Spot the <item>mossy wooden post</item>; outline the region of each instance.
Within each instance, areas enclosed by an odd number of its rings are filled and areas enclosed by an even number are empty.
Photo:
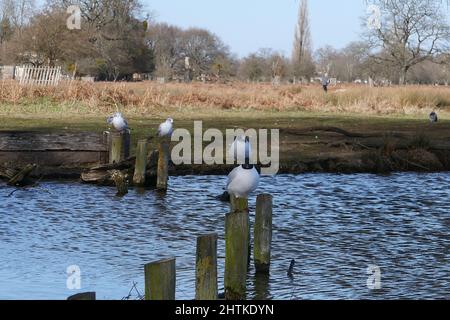
[[[133,179],[133,184],[137,186],[141,186],[145,185],[146,169],[147,163],[148,149],[148,145],[147,140],[140,140],[137,145],[136,154],[136,158],[135,169]]]
[[[268,194],[261,194],[263,195],[258,195],[256,205],[256,211],[254,229],[254,261],[256,272],[263,273],[268,273],[270,269],[271,248],[272,234],[272,207],[273,197]]]
[[[96,293],[94,292],[88,292],[84,293],[79,293],[71,296],[66,299],[68,300],[96,300]]]
[[[231,212],[226,215],[225,229],[226,247],[225,272],[225,277],[224,281],[225,287],[225,298],[228,300],[246,300],[246,282],[248,267],[249,239],[249,224],[248,199],[237,199],[231,195]]]
[[[114,181],[117,188],[117,192],[116,196],[121,197],[125,196],[128,192],[128,186],[127,175],[124,173],[118,170],[114,170],[112,171],[111,172],[111,177],[113,181]]]
[[[157,189],[163,191],[168,190],[168,183],[169,175],[168,177],[169,161],[170,143],[168,138],[160,138],[158,149],[159,153],[157,172]]]
[[[118,132],[110,133],[109,136],[110,141],[109,144],[109,163],[118,163],[125,159],[129,158],[130,152],[130,139],[131,139],[129,130],[122,132]]]
[[[217,242],[218,234],[213,234],[201,236],[197,238],[196,268],[196,300],[217,300],[218,296],[217,273]]]
[[[175,300],[176,270],[175,272],[176,261],[175,257],[170,259],[162,260],[154,262],[148,264],[144,266],[145,272],[145,300]]]

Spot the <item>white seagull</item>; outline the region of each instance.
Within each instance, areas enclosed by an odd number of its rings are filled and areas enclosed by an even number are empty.
[[[254,165],[245,164],[233,169],[228,176],[228,180],[227,189],[229,194],[234,196],[237,198],[248,198],[249,194],[253,192],[258,188],[259,182],[259,174]]]
[[[430,115],[429,118],[430,118],[430,122],[433,123],[437,123],[438,121],[438,117],[437,113],[433,111]]]
[[[241,162],[245,159],[251,159],[252,157],[252,149],[251,144],[248,137],[241,135],[237,137],[231,145],[229,151],[229,157],[235,161]]]
[[[248,198],[249,194],[250,194],[256,190],[259,184],[260,176],[254,165],[245,164],[235,168],[229,175],[228,178],[227,189],[229,194],[234,196],[237,198]]]
[[[174,120],[172,118],[168,118],[164,123],[160,124],[158,131],[158,134],[160,137],[171,136],[173,132],[173,124]]]
[[[117,112],[119,113],[115,113],[114,116],[108,118],[107,122],[108,124],[113,126],[117,131],[122,132],[128,129],[129,129],[128,124],[126,120],[121,113]]]

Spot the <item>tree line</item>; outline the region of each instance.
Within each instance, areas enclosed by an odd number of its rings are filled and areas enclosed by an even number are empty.
[[[153,23],[149,15],[143,14],[143,7],[139,0],[48,0],[38,8],[34,0],[0,0],[0,65],[26,64],[37,66],[62,66],[66,73],[75,76],[91,75],[102,81],[131,80],[133,73],[143,73],[168,79],[209,79],[220,80],[239,79],[243,81],[298,81],[309,82],[311,78],[326,75],[344,82],[364,81],[368,79],[398,83],[448,83],[450,79],[450,29],[446,12],[446,1],[436,0],[363,0],[375,10],[362,19],[361,40],[348,44],[345,48],[337,49],[327,46],[313,50],[311,36],[308,0],[301,0],[295,29],[292,53],[288,55],[270,48],[264,48],[239,59],[220,38],[209,30],[198,28],[185,29],[165,23]],[[67,9],[71,4],[80,7],[80,29],[71,29],[67,27],[68,16]]]

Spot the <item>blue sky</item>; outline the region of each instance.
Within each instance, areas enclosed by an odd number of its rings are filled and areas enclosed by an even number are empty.
[[[157,21],[166,22],[187,28],[192,26],[206,28],[220,36],[225,43],[229,45],[232,51],[242,57],[261,48],[271,48],[279,50],[289,55],[291,52],[299,0],[189,0],[142,0],[146,8],[154,13]],[[350,42],[358,39],[358,35],[361,31],[361,22],[360,17],[364,15],[366,11],[364,0],[309,0],[313,46],[316,49],[328,44],[340,49]]]

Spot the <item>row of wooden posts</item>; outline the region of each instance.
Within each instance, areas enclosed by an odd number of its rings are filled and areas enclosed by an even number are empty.
[[[225,228],[226,253],[225,258],[225,273],[224,277],[225,299],[230,300],[246,300],[246,285],[248,272],[250,264],[251,249],[250,234],[250,223],[247,199],[232,199],[231,212],[226,215]],[[218,300],[217,246],[218,234],[214,233],[197,237],[196,266],[196,300]],[[253,236],[253,252],[255,269],[257,273],[270,273],[270,267],[272,232],[272,196],[267,194],[257,196],[256,210]],[[145,299],[150,300],[175,300],[176,269],[176,258],[170,258],[145,265]]]
[[[247,199],[239,199],[233,198],[231,204],[231,211],[225,217],[225,239],[226,243],[224,283],[226,300],[245,300],[247,291],[246,284],[250,263],[251,249],[250,222]],[[217,247],[218,234],[214,233],[197,237],[195,300],[217,300],[219,296],[218,288],[217,253]],[[267,194],[257,196],[255,219],[253,234],[253,248],[254,266],[257,273],[270,273],[272,230],[272,196]],[[173,257],[144,265],[145,285],[145,300],[176,300],[176,258]],[[70,297],[71,300],[95,300],[95,293],[91,292]]]
[[[244,300],[246,296],[246,282],[251,260],[251,238],[250,217],[248,199],[236,198],[232,196],[230,200],[230,211],[225,217],[225,241],[226,245],[224,282],[225,290],[225,300]],[[196,266],[196,300],[218,300],[217,243],[218,235],[214,233],[197,237]],[[257,196],[253,236],[253,254],[256,273],[269,273],[270,269],[272,230],[272,217],[273,199],[271,195],[263,194]],[[145,280],[145,300],[174,300],[176,283],[176,258],[170,258],[146,264],[144,268]],[[113,134],[107,139],[110,143],[110,163],[117,163],[129,156],[129,133]],[[148,140],[142,140],[138,142],[136,153],[136,161],[133,181],[134,185],[143,185],[145,180],[148,152]],[[168,179],[169,151],[169,142],[163,139],[159,144],[158,174],[157,189],[167,189]],[[71,299],[95,299],[95,292],[72,296]]]
[[[130,133],[126,131],[122,133],[117,133],[105,132],[106,139],[109,146],[109,164],[118,163],[130,157]],[[167,190],[168,186],[168,177],[169,163],[170,141],[166,138],[161,138],[158,143],[158,154],[157,181],[156,188],[159,190]],[[148,140],[144,139],[138,141],[136,149],[136,160],[132,182],[136,186],[144,186],[146,182],[146,172],[149,149],[149,145]]]

